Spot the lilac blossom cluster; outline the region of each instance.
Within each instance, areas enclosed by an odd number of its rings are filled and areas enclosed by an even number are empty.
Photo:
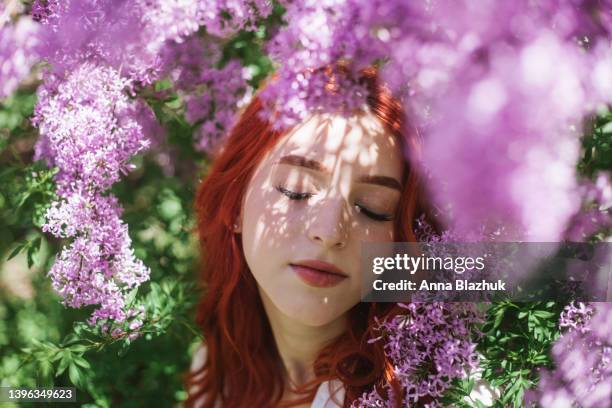
[[[213,151],[223,141],[223,136],[227,135],[234,122],[236,112],[240,103],[252,94],[252,88],[247,84],[248,76],[248,70],[235,60],[231,60],[222,67],[218,67],[221,59],[221,45],[218,40],[211,38],[204,40],[199,36],[195,35],[188,38],[184,41],[167,47],[162,56],[164,60],[169,61],[165,65],[168,72],[167,76],[173,81],[175,90],[181,95],[185,104],[185,117],[196,128],[194,144],[197,150],[204,151]]]
[[[238,32],[240,30],[255,30],[258,19],[264,18],[270,15],[273,9],[273,2],[269,0],[202,0],[200,1],[191,1],[198,4],[202,17],[202,25],[205,26],[207,33],[217,37],[227,37]],[[277,3],[284,3],[288,0],[282,0]]]
[[[572,303],[566,306],[560,317],[560,328],[565,331],[553,346],[552,353],[556,368],[553,372],[542,372],[538,390],[526,392],[525,404],[537,403],[543,407],[568,408],[578,405],[587,408],[604,408],[609,407],[612,400],[612,303],[596,303],[590,304]]]
[[[90,323],[95,324],[98,319],[109,320],[122,323],[135,316],[126,303],[127,294],[149,278],[149,269],[134,256],[127,226],[120,218],[122,209],[116,198],[108,194],[108,188],[130,169],[129,158],[149,147],[149,141],[142,132],[142,125],[133,114],[143,112],[129,96],[130,83],[112,68],[85,63],[62,80],[50,73],[38,91],[39,100],[34,119],[40,131],[40,138],[36,148],[36,158],[45,158],[49,165],[60,169],[56,177],[58,200],[52,203],[46,214],[46,222],[42,230],[57,237],[70,239],[71,243],[57,257],[49,272],[53,288],[63,299],[65,305],[76,308],[88,305],[99,305],[90,318]],[[134,318],[128,323],[131,329],[136,330],[142,320]],[[112,335],[121,334],[117,327]]]
[[[581,183],[583,201],[581,210],[574,216],[566,233],[567,238],[572,241],[585,241],[597,232],[612,228],[612,184],[609,174],[600,173],[594,182],[586,180]]]
[[[369,342],[385,341],[384,350],[394,369],[394,374],[401,386],[403,406],[414,406],[417,402],[424,403],[428,408],[441,407],[439,399],[450,386],[453,380],[466,377],[478,367],[479,360],[476,350],[476,338],[478,334],[474,326],[481,321],[481,316],[474,304],[433,302],[429,303],[413,303],[399,304],[406,311],[387,320],[379,322],[377,329],[382,334]],[[375,389],[365,394],[354,403],[352,407],[370,407],[375,408],[393,407],[394,393],[390,385],[385,384],[383,389]],[[380,394],[387,394],[385,399]]]
[[[200,19],[196,2],[191,1],[169,0],[146,1],[142,0],[93,0],[77,1],[35,1],[34,6],[34,15],[42,24],[43,29],[40,36],[42,42],[41,51],[42,58],[50,62],[55,73],[70,71],[85,61],[92,63],[98,63],[113,67],[122,75],[142,84],[148,84],[159,78],[162,68],[159,54],[168,41],[179,41],[184,37],[198,30]]]

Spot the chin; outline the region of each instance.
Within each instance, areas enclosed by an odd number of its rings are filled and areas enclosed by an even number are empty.
[[[311,295],[307,295],[302,297],[301,301],[297,301],[296,297],[289,299],[283,304],[277,306],[283,314],[302,324],[315,327],[319,326],[323,326],[332,322],[344,315],[348,309],[333,303],[333,297],[337,297],[337,295],[328,297],[328,303],[325,303],[325,296],[319,296],[315,297]]]

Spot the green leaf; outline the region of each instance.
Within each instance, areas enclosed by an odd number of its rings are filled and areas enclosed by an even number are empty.
[[[44,361],[44,360],[39,362],[39,365],[41,373],[43,377],[50,377],[51,375],[52,369],[52,365],[50,361]]]
[[[63,373],[71,362],[69,357],[65,354],[62,353],[62,355],[60,363],[57,370],[56,369],[55,377],[57,377]]]
[[[72,346],[71,345],[70,349],[72,353],[81,354],[89,349],[89,347],[85,345],[79,344],[76,345]]]
[[[10,260],[16,256],[26,247],[27,243],[27,241],[22,241],[20,242],[19,242],[16,248],[12,251],[7,259],[8,260]]]
[[[612,122],[609,122],[602,126],[601,129],[602,133],[606,134],[611,133],[612,133]]]
[[[74,359],[74,363],[82,367],[82,368],[89,369],[91,368],[91,366],[85,359],[80,356],[75,356]]]
[[[61,359],[62,358],[62,354],[60,353],[55,353],[53,357],[51,357],[50,361],[53,362],[55,362]]]
[[[31,192],[29,191],[25,192],[23,192],[20,196],[19,200],[16,206],[16,209],[18,209],[22,207],[31,195]]]
[[[504,316],[504,313],[503,309],[500,309],[497,314],[495,318],[493,326],[493,330],[499,327],[500,326]]]
[[[125,304],[131,307],[136,297],[137,291],[138,293],[138,288],[134,288],[128,293],[126,297]]]
[[[519,390],[521,385],[521,383],[520,379],[516,379],[506,390],[502,401],[507,403],[508,402],[512,401],[514,399],[515,395]]]
[[[81,384],[81,373],[78,367],[74,364],[70,364],[68,370],[69,377],[71,382],[76,386],[80,386]]]
[[[473,389],[475,384],[475,380],[474,379],[470,379],[465,385],[465,390],[468,395],[472,392]]]
[[[533,312],[534,315],[539,318],[546,319],[554,317],[555,317],[556,320],[556,314],[548,311],[542,310],[537,310]]]
[[[41,243],[42,240],[40,236],[33,241],[28,244],[27,257],[28,268],[31,268],[34,263],[34,257],[38,251],[40,247]]]

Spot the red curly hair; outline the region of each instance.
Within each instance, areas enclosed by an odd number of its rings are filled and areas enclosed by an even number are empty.
[[[285,387],[281,360],[276,348],[270,325],[257,289],[257,284],[246,263],[239,235],[233,232],[233,225],[241,211],[241,203],[251,176],[265,155],[286,133],[274,129],[270,123],[261,118],[262,101],[256,96],[241,115],[224,146],[197,191],[195,204],[198,231],[203,262],[199,279],[204,292],[198,305],[196,321],[205,336],[207,355],[204,365],[197,370],[185,374],[185,384],[189,394],[184,406],[191,407],[203,397],[203,408],[213,408],[218,400],[224,408],[278,407]],[[365,392],[371,391],[374,385],[384,397],[383,384],[390,383],[394,389],[395,406],[401,406],[402,393],[393,374],[392,366],[385,356],[382,342],[368,343],[368,339],[374,337],[375,318],[384,319],[400,312],[395,303],[359,303],[348,312],[348,329],[320,352],[314,364],[315,379],[292,391],[304,397],[280,405],[286,407],[307,403],[313,399],[319,384],[335,378],[341,380],[346,390],[343,406],[348,407]],[[405,151],[416,152],[419,144],[415,133],[403,134],[404,125],[401,105],[378,80],[376,70],[372,68],[361,72],[358,80],[368,88],[367,102],[371,111],[400,142]],[[394,227],[395,242],[415,241],[412,226],[417,208],[419,185],[416,172],[410,170],[407,160],[404,167],[403,188]]]

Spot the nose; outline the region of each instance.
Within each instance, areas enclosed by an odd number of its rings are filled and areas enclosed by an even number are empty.
[[[311,216],[307,223],[307,233],[309,238],[317,244],[327,248],[340,249],[346,247],[348,238],[348,230],[347,226],[348,220],[348,215],[345,210],[344,200],[340,197],[334,198],[326,198],[313,205]]]

